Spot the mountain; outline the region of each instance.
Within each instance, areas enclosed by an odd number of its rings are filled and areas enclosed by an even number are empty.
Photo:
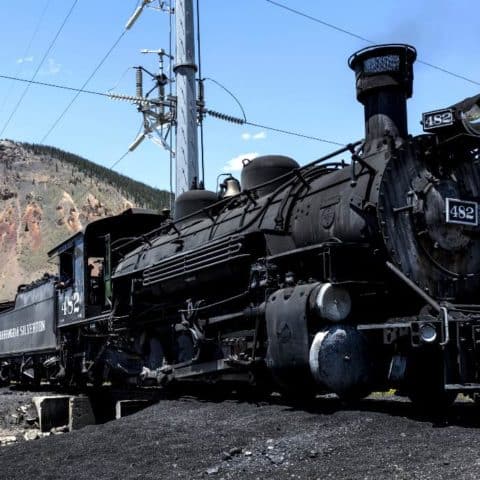
[[[57,244],[83,228],[87,224],[102,217],[117,214],[128,208],[137,207],[159,210],[169,206],[169,193],[148,186],[78,156],[53,147],[2,140],[0,144],[0,301],[13,298],[18,284],[30,282],[48,272],[55,272],[56,266],[48,261],[47,252]]]

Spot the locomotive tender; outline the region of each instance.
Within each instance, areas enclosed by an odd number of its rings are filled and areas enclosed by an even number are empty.
[[[348,61],[356,76],[357,99],[365,106],[365,141],[351,144],[305,166],[283,156],[263,156],[244,164],[241,189],[233,176],[226,179],[219,194],[202,190],[189,190],[176,199],[174,218],[135,210],[94,222],[49,253],[59,259],[59,275],[20,288],[14,303],[3,305],[0,315],[0,382],[47,380],[68,385],[114,383],[167,385],[173,381],[236,381],[274,388],[299,396],[331,391],[346,399],[359,398],[374,390],[400,389],[417,403],[449,404],[460,391],[474,396],[480,389],[480,236],[478,212],[480,199],[480,95],[423,116],[425,134],[413,137],[408,134],[406,100],[411,97],[416,50],[409,45],[382,45],[358,51]]]

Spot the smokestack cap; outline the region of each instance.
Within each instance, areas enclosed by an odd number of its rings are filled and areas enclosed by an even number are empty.
[[[413,64],[417,56],[416,48],[406,44],[388,44],[368,47],[355,53],[349,58],[348,63],[349,67],[355,72],[356,80],[357,99],[363,103],[366,94],[370,93],[374,90],[391,88],[403,91],[405,94],[405,98],[410,98],[412,94],[413,74]]]

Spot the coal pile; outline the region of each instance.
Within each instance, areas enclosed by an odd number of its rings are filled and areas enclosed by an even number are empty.
[[[440,478],[471,479],[480,477],[480,413],[472,403],[457,403],[447,414],[433,417],[416,415],[410,403],[390,397],[370,398],[349,409],[334,398],[319,399],[308,405],[287,405],[278,396],[259,402],[231,398],[219,400],[185,396],[177,399],[166,399],[134,415],[100,425],[95,425],[64,435],[53,435],[31,442],[16,443],[0,448],[1,479],[153,479],[317,479],[331,478],[372,479],[386,478],[399,479],[436,479]]]

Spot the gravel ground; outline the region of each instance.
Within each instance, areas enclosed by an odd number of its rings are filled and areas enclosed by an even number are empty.
[[[368,398],[354,407],[346,408],[335,398],[321,398],[308,405],[294,406],[284,403],[280,397],[258,402],[235,399],[203,399],[197,396],[185,396],[175,399],[166,399],[134,415],[100,425],[91,426],[68,434],[51,436],[28,442],[18,442],[0,448],[0,479],[76,479],[181,479],[200,478],[225,479],[321,479],[325,478],[376,479],[437,479],[441,478],[472,479],[480,478],[480,413],[472,403],[458,403],[443,417],[416,417],[410,403],[391,397]],[[0,394],[0,414],[5,414],[12,399],[19,401],[2,390]]]
[[[38,431],[38,424],[36,421],[36,410],[32,403],[32,396],[37,395],[44,395],[50,393],[45,390],[40,391],[36,394],[31,392],[19,390],[0,388],[0,446],[9,437],[14,436],[17,442],[23,440],[27,430],[32,431]],[[0,467],[0,478],[3,478],[2,473]]]

